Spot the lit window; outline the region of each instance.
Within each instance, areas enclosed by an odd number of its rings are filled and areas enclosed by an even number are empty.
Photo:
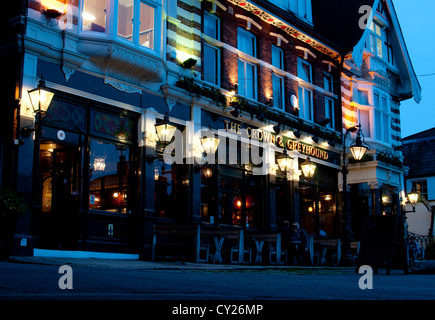
[[[82,19],[82,30],[86,31],[90,31],[99,32],[105,33],[106,29],[106,0],[84,0],[83,4]]]
[[[118,0],[118,36],[134,43],[134,44],[149,48],[154,50],[154,41],[155,9],[152,7],[138,0]]]
[[[371,32],[370,32],[368,47],[371,52],[375,54],[381,58],[383,57],[383,43],[382,39],[383,27],[375,21],[371,24],[370,28]]]

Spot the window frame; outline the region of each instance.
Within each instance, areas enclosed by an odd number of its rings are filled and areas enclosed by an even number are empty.
[[[374,134],[374,138],[379,141],[383,143],[390,144],[391,142],[391,121],[390,108],[387,95],[376,91],[374,93],[374,118],[373,120],[375,124],[374,127],[375,132]],[[380,132],[377,131],[380,130]]]
[[[285,111],[285,95],[284,84],[285,78],[275,73],[272,73],[272,91],[273,103],[273,107],[279,110]],[[277,93],[275,92],[274,79],[275,78],[279,79],[279,91],[281,92]],[[276,97],[279,93],[280,97]]]

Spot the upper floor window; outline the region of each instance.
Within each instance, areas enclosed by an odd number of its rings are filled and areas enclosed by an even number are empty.
[[[205,12],[204,17],[204,29],[203,33],[208,36],[214,39],[219,40],[220,40],[220,21],[218,17],[214,15]]]
[[[106,0],[83,0],[82,19],[82,30],[87,31],[92,31],[105,33],[106,29],[106,14],[107,4]]]
[[[237,45],[239,50],[253,57],[256,57],[256,39],[254,35],[250,32],[245,30],[245,29],[239,27],[238,30],[238,36],[237,41],[238,39]]]
[[[298,89],[299,103],[299,116],[307,120],[312,121],[314,120],[313,115],[313,91],[309,88],[305,87],[304,85],[300,84]],[[312,68],[311,64],[302,58],[298,58],[298,77],[307,82],[312,82]]]
[[[324,89],[332,93],[334,92],[333,79],[332,75],[330,73],[324,72]]]
[[[309,21],[312,22],[311,0],[276,0],[272,1],[269,1],[280,7],[286,10],[289,10],[293,12],[301,18]]]
[[[374,118],[375,124],[375,138],[380,141],[387,143],[391,142],[390,141],[390,122],[389,109],[387,101],[387,97],[385,95],[381,95],[375,91],[374,96],[374,105],[375,107],[374,112],[375,120]]]
[[[312,68],[310,63],[305,60],[301,58],[298,58],[298,77],[303,80],[311,83],[312,81]]]
[[[282,70],[284,69],[284,54],[282,49],[275,45],[272,45],[271,49],[272,57],[272,64],[273,66]]]
[[[375,21],[374,20],[370,27],[371,32],[370,33],[368,41],[368,48],[371,52],[375,54],[381,58],[383,58],[383,40],[382,42],[383,34],[383,28],[380,24]]]
[[[203,79],[208,82],[218,85],[220,84],[220,59],[221,49],[218,47],[206,41],[205,40],[203,51]],[[204,13],[204,29],[203,33],[208,36],[219,41],[220,37],[220,22],[219,18],[212,14]]]
[[[242,58],[239,58],[238,63],[238,90],[240,95],[245,96],[249,98],[255,99],[257,94],[256,82],[257,80],[257,66],[253,63]],[[244,29],[239,27],[238,30],[238,49],[246,54],[256,58],[256,39],[254,35]]]
[[[138,0],[118,0],[118,30],[117,32],[118,36],[132,42],[137,45],[149,48],[154,50],[154,45],[155,9],[143,2]]]
[[[414,191],[418,193],[427,200],[428,200],[428,193],[427,180],[414,180],[416,181],[412,181],[412,184],[411,191]]]

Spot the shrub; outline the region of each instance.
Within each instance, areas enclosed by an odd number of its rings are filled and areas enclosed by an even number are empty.
[[[0,188],[0,216],[5,217],[16,217],[22,214],[26,211],[27,207],[22,198],[15,192],[9,189],[4,188]]]

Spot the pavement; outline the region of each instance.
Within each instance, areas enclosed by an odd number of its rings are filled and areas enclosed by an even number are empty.
[[[63,265],[92,267],[97,268],[113,268],[137,270],[202,270],[206,271],[241,270],[288,270],[290,269],[303,271],[316,270],[329,271],[343,273],[355,273],[355,267],[349,267],[312,266],[299,266],[277,265],[262,265],[214,264],[198,263],[179,261],[170,262],[160,261],[127,260],[123,259],[84,258],[52,257],[18,256],[10,256],[9,262],[45,265],[52,265],[59,266]]]

